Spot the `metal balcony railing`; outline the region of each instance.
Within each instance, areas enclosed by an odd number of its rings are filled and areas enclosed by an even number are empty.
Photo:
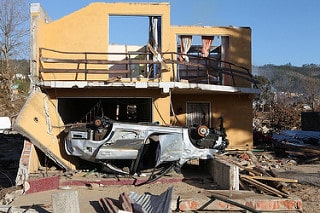
[[[57,74],[62,73],[66,74],[71,73],[78,74],[82,73],[86,76],[82,79],[75,78],[74,80],[88,80],[87,76],[93,74],[108,74],[109,78],[116,77],[129,78],[131,81],[135,78],[161,78],[162,72],[171,70],[174,81],[178,81],[185,80],[191,83],[197,83],[221,85],[225,85],[225,79],[229,77],[231,86],[236,86],[239,79],[250,82],[255,88],[257,83],[248,69],[244,67],[225,61],[214,58],[185,54],[190,60],[179,60],[183,54],[175,52],[166,52],[158,53],[151,47],[147,46],[144,51],[120,53],[83,52],[70,52],[60,51],[44,48],[40,48],[39,57],[39,74],[41,79],[44,80],[43,73],[53,73]],[[63,80],[56,76],[55,81]]]

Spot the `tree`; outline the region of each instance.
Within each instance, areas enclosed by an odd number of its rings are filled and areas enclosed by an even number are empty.
[[[28,1],[22,0],[0,0],[0,98],[3,99],[4,104],[8,107],[11,107],[12,95],[12,89],[11,89],[13,77],[16,71],[12,64],[12,60],[17,58],[22,57],[21,53],[28,48],[25,48],[27,43],[25,39],[28,34],[28,27],[27,23],[28,19]]]
[[[255,80],[256,80],[259,82],[258,86],[260,90],[261,93],[259,95],[254,101],[255,101],[256,107],[259,108],[254,110],[256,110],[264,112],[265,110],[269,110],[268,107],[269,106],[271,105],[274,99],[274,95],[272,91],[272,86],[270,82],[267,77],[261,76],[254,76]],[[265,108],[266,107],[268,108]]]
[[[320,87],[320,83],[317,79],[311,78],[307,78],[309,79],[306,79],[304,84],[303,84],[306,95],[305,95],[307,99],[307,103],[312,109],[312,111],[319,110],[317,105],[317,101],[315,100],[319,100]]]

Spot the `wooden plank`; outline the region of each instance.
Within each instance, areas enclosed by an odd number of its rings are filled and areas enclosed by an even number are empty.
[[[278,177],[264,176],[254,176],[244,175],[240,175],[240,177],[245,177],[258,180],[274,181],[281,182],[297,183],[298,183],[298,180],[296,179],[291,179]]]
[[[166,70],[169,71],[167,64],[164,62],[162,56],[148,43],[147,46],[150,50],[154,56],[156,60],[157,60],[161,63],[162,69],[162,70]]]
[[[274,188],[260,182],[256,180],[249,178],[245,177],[241,177],[241,179],[253,185],[263,191],[277,196],[280,197],[285,197],[285,198],[289,197],[289,195],[278,190]]]

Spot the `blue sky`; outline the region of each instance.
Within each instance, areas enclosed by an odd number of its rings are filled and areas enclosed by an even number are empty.
[[[102,2],[170,2],[171,8],[171,25],[195,25],[226,26],[230,25],[242,27],[250,27],[252,30],[252,61],[253,65],[257,65],[272,64],[281,65],[290,63],[295,66],[301,66],[304,64],[320,64],[320,0],[227,0],[182,0],[160,1],[156,0],[150,1],[146,0],[136,1],[117,0],[119,1],[108,0]],[[47,12],[50,17],[54,20],[58,19],[83,7],[95,1],[89,0],[39,0],[29,2],[40,3]],[[127,23],[126,28],[129,32],[134,32],[141,27],[141,31],[146,30],[144,25],[138,25],[139,19],[134,19],[138,23],[132,22],[128,24],[126,20],[114,18],[118,21]],[[110,42],[117,43],[126,39],[130,44],[130,39],[137,39],[129,36],[121,37],[121,33],[114,31],[115,34],[110,34]],[[147,23],[145,18],[141,21]]]

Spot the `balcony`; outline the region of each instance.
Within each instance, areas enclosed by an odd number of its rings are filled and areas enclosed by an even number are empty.
[[[68,52],[60,51],[44,48],[39,48],[39,75],[40,81],[111,81],[114,79],[126,80],[130,82],[139,80],[142,78],[148,80],[155,79],[161,81],[161,77],[164,72],[172,71],[171,80],[177,82],[181,81],[191,83],[233,86],[239,86],[239,82],[246,82],[247,85],[256,87],[256,83],[248,69],[241,66],[214,58],[203,57],[195,55],[185,55],[175,52],[164,52],[158,53],[149,45],[140,48],[138,51],[129,51],[125,53],[99,52]],[[189,60],[181,60],[182,57]]]

